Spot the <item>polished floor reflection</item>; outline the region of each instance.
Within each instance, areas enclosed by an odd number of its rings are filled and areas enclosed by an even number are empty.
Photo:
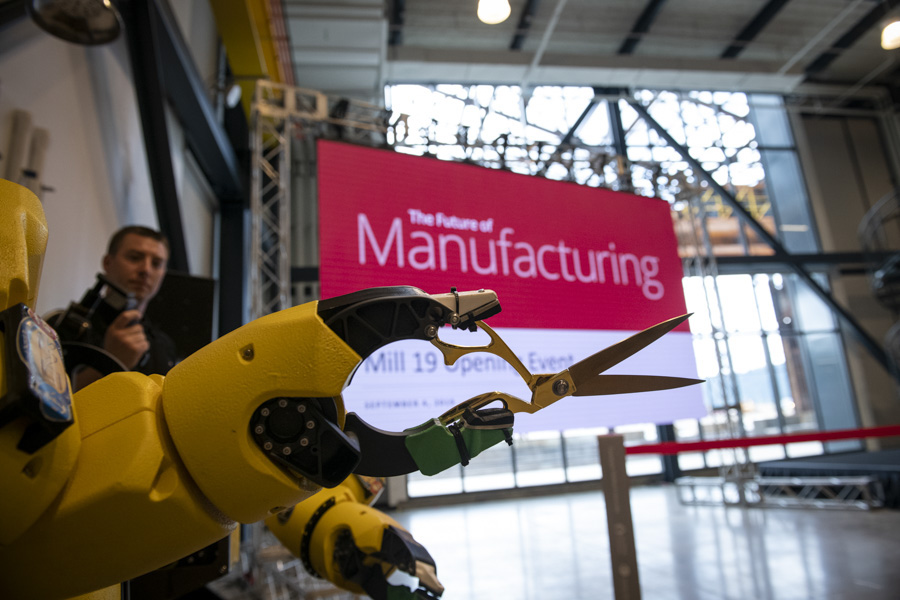
[[[867,512],[847,510],[701,507],[682,506],[671,486],[645,486],[632,489],[631,496],[642,597],[646,600],[742,600],[746,599],[811,600],[894,600],[900,597],[900,511],[882,510]],[[613,597],[605,506],[601,492],[581,492],[564,495],[392,511],[391,515],[411,531],[436,559],[439,578],[446,587],[443,599],[590,600]]]

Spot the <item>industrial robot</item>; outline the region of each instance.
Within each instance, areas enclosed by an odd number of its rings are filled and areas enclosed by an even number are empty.
[[[238,523],[255,523],[304,502],[325,486],[333,489],[330,504],[366,506],[366,514],[351,515],[334,534],[347,536],[359,525],[366,554],[377,554],[365,566],[383,565],[384,578],[397,567],[388,561],[399,560],[414,574],[435,568],[415,565],[431,558],[398,524],[366,505],[351,476],[360,456],[359,444],[341,429],[346,417],[341,392],[361,357],[321,321],[316,302],[253,322],[260,327],[241,328],[185,360],[165,377],[116,372],[72,395],[57,335],[34,311],[48,231],[40,201],[25,188],[0,179],[0,336],[0,475],[5,493],[0,494],[0,598],[71,598],[85,593],[94,598],[119,598],[118,583],[173,562],[228,535]],[[354,585],[352,576],[332,570],[330,556],[314,560],[324,575],[334,572],[358,592],[372,586],[368,579]],[[438,596],[442,590],[434,576],[420,595]],[[377,537],[388,530],[389,553]],[[309,556],[323,556],[315,546]],[[297,507],[293,520],[306,508]]]
[[[302,305],[262,317],[214,341],[177,365],[165,376],[115,372],[72,394],[57,334],[34,311],[48,231],[40,202],[28,189],[0,179],[0,482],[0,599],[119,598],[119,583],[167,565],[228,535],[240,523],[265,523],[312,572],[348,590],[377,598],[438,598],[442,592],[431,556],[399,524],[367,504],[368,495],[357,476],[381,477],[420,471],[427,475],[467,462],[489,446],[511,440],[514,412],[533,413],[567,396],[665,389],[697,382],[679,378],[598,374],[679,324],[686,316],[662,323],[555,374],[531,374],[484,320],[501,310],[496,294],[489,290],[429,294],[410,286],[376,288]],[[345,408],[341,394],[362,361],[385,344],[404,339],[425,339],[439,348],[448,365],[469,352],[489,352],[505,358],[533,390],[529,402],[498,391],[476,396],[418,427],[401,432],[379,431]],[[486,331],[492,340],[487,346],[461,347],[442,342],[437,334],[443,326]],[[386,580],[398,568],[418,578],[418,589],[391,586]]]

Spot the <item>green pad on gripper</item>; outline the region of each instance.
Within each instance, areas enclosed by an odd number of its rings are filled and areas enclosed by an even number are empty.
[[[462,461],[457,444],[452,433],[439,420],[434,419],[429,427],[428,422],[414,429],[424,429],[406,438],[406,446],[419,469],[426,476],[434,475]],[[503,429],[468,429],[461,426],[461,434],[470,458],[475,457],[486,449],[506,439]]]

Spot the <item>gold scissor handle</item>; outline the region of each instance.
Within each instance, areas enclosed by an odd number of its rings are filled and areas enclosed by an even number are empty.
[[[461,357],[471,353],[484,352],[493,354],[501,358],[511,365],[532,390],[532,383],[535,378],[508,346],[491,327],[482,321],[477,321],[476,325],[488,334],[491,340],[486,346],[462,346],[446,343],[437,336],[430,341],[442,354],[446,365],[451,366]]]
[[[486,399],[499,400],[513,412],[533,413],[564,397],[572,394],[575,390],[575,385],[567,371],[557,374],[532,374],[515,354],[493,329],[482,321],[476,321],[477,326],[488,334],[491,342],[482,346],[461,346],[447,343],[436,337],[430,341],[443,355],[445,364],[452,366],[460,357],[477,352],[486,352],[499,357],[511,365],[522,378],[532,392],[531,402],[526,402],[514,396],[499,391],[480,395],[458,405],[440,417],[443,422],[445,415],[452,413],[458,417],[467,408],[479,408],[489,403]],[[559,379],[565,380],[564,392],[552,385]]]
[[[525,401],[513,395],[502,392],[489,392],[469,399],[458,404],[441,415],[438,420],[445,425],[458,419],[468,410],[476,411],[487,406],[492,403],[498,401],[502,403],[504,407],[514,413],[518,413],[522,412],[532,414],[542,407]]]

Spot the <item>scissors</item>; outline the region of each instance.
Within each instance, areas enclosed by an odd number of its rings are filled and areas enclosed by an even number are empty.
[[[383,431],[365,422],[355,413],[347,413],[344,431],[360,443],[360,461],[354,471],[360,475],[391,476],[420,471],[426,475],[432,475],[457,464],[467,465],[469,460],[484,450],[502,441],[512,444],[511,434],[515,413],[533,414],[568,396],[589,396],[667,390],[703,382],[697,379],[666,376],[603,374],[608,370],[660,338],[689,318],[689,314],[673,318],[648,328],[586,358],[557,373],[549,374],[532,374],[496,332],[481,319],[470,319],[464,329],[480,329],[489,335],[490,342],[481,346],[460,346],[444,342],[435,334],[427,338],[443,355],[445,364],[452,365],[461,357],[476,352],[490,353],[508,362],[525,382],[532,393],[530,400],[526,401],[505,392],[494,391],[478,395],[455,406],[437,418],[401,432]],[[486,316],[499,312],[495,307]]]
[[[492,340],[486,345],[466,347],[446,343],[437,338],[431,342],[442,351],[447,365],[453,365],[460,357],[473,352],[487,352],[502,358],[510,364],[527,384],[532,393],[531,401],[525,401],[515,396],[501,392],[491,392],[477,396],[457,405],[440,416],[439,420],[446,424],[458,419],[468,410],[476,410],[499,400],[510,412],[533,414],[568,396],[592,396],[666,390],[701,383],[698,379],[667,376],[603,374],[607,370],[654,342],[689,318],[689,313],[654,325],[592,355],[555,374],[531,374],[515,354],[493,329],[482,321],[477,322],[477,327],[487,333]]]

